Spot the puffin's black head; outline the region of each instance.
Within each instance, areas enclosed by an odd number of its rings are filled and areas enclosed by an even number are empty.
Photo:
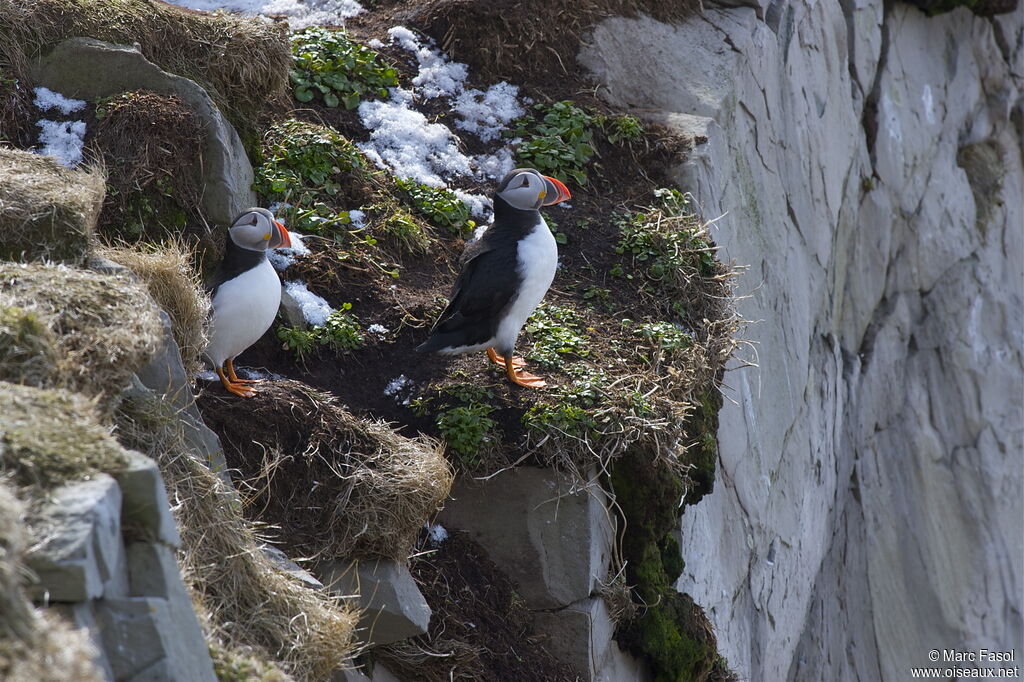
[[[572,197],[565,185],[557,179],[543,175],[533,169],[515,169],[508,174],[499,185],[495,194],[513,207],[522,210],[538,210],[541,206],[552,205],[567,200]]]
[[[254,251],[262,251],[268,249],[287,247],[291,246],[290,236],[283,224],[275,220],[273,215],[268,209],[255,207],[248,209],[237,218],[229,229],[229,235],[231,239],[237,246]]]

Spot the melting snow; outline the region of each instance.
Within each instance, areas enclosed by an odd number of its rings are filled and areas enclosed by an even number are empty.
[[[393,397],[396,401],[403,405],[409,405],[412,390],[414,386],[414,382],[403,374],[391,380],[384,389],[383,394],[388,397]]]
[[[485,92],[475,89],[466,90],[457,96],[453,109],[463,119],[455,122],[456,127],[476,135],[484,142],[489,142],[498,138],[509,122],[524,115],[525,111],[517,100],[519,88],[504,81],[492,86]]]
[[[36,126],[40,128],[40,142],[43,146],[36,153],[55,157],[62,165],[72,168],[83,161],[82,149],[86,128],[84,121],[55,121],[43,119],[36,122]],[[43,87],[34,89],[35,94],[34,105],[42,111],[57,109],[61,114],[68,115],[85,107],[86,101],[71,99]]]
[[[372,333],[381,337],[388,335],[388,329],[380,324],[371,324],[367,329],[368,332]]]
[[[309,254],[311,250],[305,245],[302,233],[290,232],[291,248],[286,248],[274,249],[267,252],[268,259],[276,270],[282,271],[294,263],[296,257]]]
[[[436,524],[428,526],[428,538],[431,545],[435,547],[441,545],[444,541],[448,539],[449,535],[446,529],[440,524]]]
[[[247,14],[259,14],[267,16],[285,16],[291,28],[296,30],[315,25],[342,25],[346,19],[362,12],[364,8],[354,0],[167,0],[173,4],[198,10],[211,11],[220,9]]]
[[[395,26],[387,31],[392,41],[415,55],[419,65],[419,72],[411,82],[420,89],[418,93],[429,99],[444,95],[454,97],[462,92],[469,68],[463,63],[451,62],[442,54],[431,47],[431,43],[424,45],[411,30],[403,26]]]
[[[58,109],[62,114],[66,115],[84,108],[87,103],[83,100],[71,99],[44,87],[37,87],[34,90],[36,96],[34,100],[35,106],[44,112],[54,108]]]
[[[86,128],[84,121],[53,121],[44,119],[36,122],[36,126],[41,129],[40,142],[43,146],[37,153],[55,157],[58,161],[66,167],[73,168],[83,161],[82,149]]]
[[[195,375],[196,378],[201,380],[208,381],[219,381],[218,375],[212,370],[207,369],[199,372]]]
[[[328,316],[335,311],[323,298],[309,291],[307,285],[300,281],[289,281],[284,284],[284,290],[299,305],[305,319],[311,326],[322,326],[326,321]]]
[[[360,210],[350,210],[349,213],[350,223],[354,229],[361,229],[365,228],[366,213]]]

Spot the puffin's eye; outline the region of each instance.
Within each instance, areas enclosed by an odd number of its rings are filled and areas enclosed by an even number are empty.
[[[529,186],[529,176],[523,175],[523,180],[520,186],[519,185],[520,188]]]

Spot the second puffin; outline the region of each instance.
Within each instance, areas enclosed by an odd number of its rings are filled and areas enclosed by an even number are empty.
[[[539,211],[542,206],[552,205],[569,199],[571,195],[563,183],[532,169],[515,169],[499,184],[494,197],[494,221],[479,240],[467,246],[461,260],[462,266],[451,293],[450,302],[434,326],[426,342],[417,347],[416,351],[458,354],[486,349],[490,361],[504,367],[510,380],[521,387],[540,388],[547,385],[543,379],[524,370],[525,360],[512,355],[521,328],[544,297],[553,279],[557,265],[557,243]]]

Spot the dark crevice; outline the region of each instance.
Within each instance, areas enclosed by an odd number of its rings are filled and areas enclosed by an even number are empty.
[[[867,95],[862,116],[862,123],[865,133],[867,147],[872,168],[876,167],[877,161],[875,147],[879,128],[878,113],[879,101],[881,93],[881,82],[886,69],[890,42],[888,19],[891,14],[895,0],[884,0],[883,7],[883,16],[880,28],[880,36],[881,40],[879,58],[871,88]]]

